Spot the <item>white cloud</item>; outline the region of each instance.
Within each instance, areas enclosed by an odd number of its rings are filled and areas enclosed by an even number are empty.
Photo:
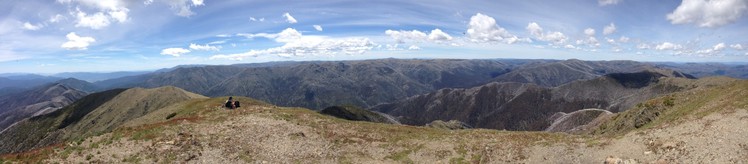
[[[636,48],[641,49],[649,49],[652,47],[650,45],[643,43],[640,44],[636,46],[638,47]]]
[[[532,36],[539,40],[543,41],[552,42],[552,43],[560,45],[565,43],[568,39],[563,33],[559,32],[552,32],[544,33],[543,29],[537,23],[533,22],[530,22],[526,28],[530,33]]]
[[[207,44],[209,45],[218,44],[223,44],[227,42],[226,40],[222,40],[218,41],[214,41]]]
[[[77,20],[78,20],[75,26],[76,27],[88,27],[92,29],[100,29],[104,27],[107,27],[110,23],[109,19],[104,13],[100,12],[94,14],[89,16],[88,14],[79,10],[77,14],[76,15]]]
[[[516,36],[511,34],[505,29],[498,26],[494,18],[478,13],[471,17],[466,33],[469,39],[474,42],[501,42],[510,44],[526,39],[520,39]]]
[[[170,55],[176,57],[178,57],[182,55],[183,54],[191,52],[190,50],[182,48],[166,48],[165,50],[164,48],[160,54],[163,55]]]
[[[407,31],[403,30],[396,31],[394,30],[385,30],[385,34],[389,36],[397,42],[399,43],[403,43],[407,41],[412,41],[416,42],[429,41],[438,42],[449,41],[453,39],[453,37],[439,29],[433,29],[429,34],[416,30]]]
[[[313,25],[314,29],[318,31],[323,31],[323,28],[319,25]]]
[[[577,39],[576,44],[585,44],[589,46],[590,47],[597,47],[601,45],[595,36],[596,31],[595,30],[591,28],[588,28],[584,30],[584,34],[588,37],[586,39],[582,40],[578,40]]]
[[[297,20],[293,17],[287,12],[283,14],[283,17],[287,19],[286,20],[287,22],[292,24],[297,23]]]
[[[588,36],[594,36],[595,34],[595,30],[591,28],[588,28],[584,30],[584,34]]]
[[[601,6],[612,5],[618,4],[620,2],[624,0],[598,0],[598,4]]]
[[[93,12],[93,14],[89,14],[81,10],[80,6],[76,6],[76,12],[74,15],[76,19],[76,27],[88,27],[94,29],[99,29],[105,27],[107,27],[110,23],[115,21],[121,23],[126,22],[129,18],[129,10],[127,7],[128,2],[120,0],[58,0],[58,2],[70,4],[74,2],[83,6],[91,8],[98,10],[98,12]],[[64,18],[63,16],[58,14],[48,20],[54,23],[59,21]]]
[[[682,45],[672,43],[668,42],[663,42],[663,43],[656,45],[654,49],[659,50],[678,50],[682,48],[683,48]]]
[[[616,42],[616,40],[615,39],[607,38],[608,37],[605,38],[608,43],[611,44],[615,44]]]
[[[395,40],[399,43],[403,43],[408,40],[413,41],[422,41],[426,39],[427,39],[428,35],[425,33],[417,30],[407,31],[403,30],[397,31],[391,30],[387,30],[386,29],[385,34],[389,36]]]
[[[428,34],[428,39],[432,41],[448,41],[453,39],[453,37],[439,29],[433,29],[429,35]]]
[[[395,51],[399,50],[403,50],[400,48],[399,49],[399,44],[386,44],[385,46],[385,50]],[[377,46],[380,47],[381,47],[381,45]]]
[[[530,22],[526,28],[530,33],[532,35],[536,37],[542,36],[543,34],[543,30],[537,23],[533,22]]]
[[[576,49],[576,47],[572,45],[568,44],[564,46],[565,48],[570,49]]]
[[[604,27],[603,32],[604,35],[608,35],[614,33],[616,31],[616,27],[615,24],[612,23],[610,24],[609,25]]]
[[[220,47],[214,46],[212,46],[208,44],[204,45],[200,45],[192,43],[189,46],[190,49],[194,50],[211,51],[219,51],[220,49]]]
[[[42,24],[34,25],[28,22],[26,22],[23,24],[23,28],[27,30],[31,30],[33,31],[41,29],[43,26]]]
[[[264,16],[263,18],[259,18],[259,19],[254,17],[250,17],[250,21],[254,21],[253,22],[255,21],[264,22],[265,20]]]
[[[371,49],[376,45],[367,38],[331,38],[324,36],[304,36],[293,28],[289,28],[277,34],[268,34],[264,33],[258,34],[245,34],[241,36],[252,37],[264,37],[272,39],[280,43],[285,43],[283,46],[260,50],[251,50],[247,52],[234,54],[220,54],[211,56],[210,59],[218,59],[241,60],[248,57],[255,57],[261,55],[276,55],[282,57],[288,57],[314,55],[330,55],[345,54],[349,55],[358,54],[362,54]]]
[[[701,56],[711,56],[716,55],[726,48],[727,48],[727,45],[724,43],[719,43],[715,45],[712,48],[700,50],[699,50],[695,52]]]
[[[193,7],[194,6],[203,6],[204,5],[204,1],[202,0],[192,0]]]
[[[61,47],[70,50],[86,50],[87,48],[90,44],[91,43],[95,42],[95,39],[92,37],[82,37],[73,32],[71,32],[66,35],[66,37],[68,41],[62,44]]]
[[[296,30],[292,28],[287,28],[279,33],[273,34],[264,33],[248,34],[236,34],[239,36],[243,36],[251,39],[254,38],[258,37],[262,37],[270,39],[274,39],[277,42],[289,42],[301,38],[302,34]]]
[[[421,48],[415,45],[412,45],[408,47],[408,50],[420,50]]]
[[[748,1],[744,0],[683,0],[681,4],[671,13],[667,14],[667,19],[673,24],[695,24],[700,27],[717,27],[731,23],[737,20],[744,15],[745,12],[748,8]]]
[[[625,43],[629,42],[630,38],[623,36],[622,36],[617,40],[620,42]]]
[[[718,51],[720,51],[726,48],[727,47],[725,43],[720,43],[718,44],[714,46],[713,45],[713,50]]]
[[[738,50],[743,50],[744,49],[742,45],[740,44],[734,44],[729,46],[732,48]]]
[[[600,46],[600,44],[598,40],[594,37],[591,36],[586,39],[582,40],[578,40],[577,39],[576,44],[580,45],[578,44],[584,44],[590,47],[596,47]]]
[[[57,15],[50,17],[48,21],[52,23],[56,23],[62,20],[63,19],[67,18],[59,14],[55,14]]]
[[[129,9],[125,8],[118,10],[113,10],[108,12],[109,15],[112,19],[116,20],[120,23],[126,22],[129,19],[128,16]]]
[[[204,6],[203,0],[163,0],[165,1],[160,1],[170,6],[171,9],[176,12],[175,14],[179,16],[186,17],[192,16],[196,14],[192,11],[192,7],[203,6]]]

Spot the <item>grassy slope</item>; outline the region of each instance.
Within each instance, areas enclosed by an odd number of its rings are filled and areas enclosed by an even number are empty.
[[[64,108],[48,114],[35,117],[20,122],[14,127],[12,127],[0,134],[0,141],[4,142],[21,142],[21,144],[2,144],[2,150],[11,152],[16,151],[42,147],[66,141],[81,140],[90,136],[109,132],[123,123],[131,119],[140,117],[154,110],[159,109],[177,102],[195,98],[206,98],[203,96],[191,93],[175,87],[160,87],[152,89],[135,88],[129,89],[118,89],[92,94],[71,105]]]
[[[628,133],[633,130],[649,129],[655,127],[661,127],[686,121],[701,118],[715,112],[728,112],[739,108],[748,109],[748,81],[740,81],[723,77],[711,77],[694,81],[690,81],[679,79],[669,79],[675,83],[681,85],[689,86],[695,88],[683,92],[679,92],[656,98],[643,102],[628,110],[617,114],[608,121],[596,129],[590,132],[591,134],[620,135]]]

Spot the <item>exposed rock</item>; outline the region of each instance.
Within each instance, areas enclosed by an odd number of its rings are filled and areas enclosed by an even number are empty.
[[[625,160],[614,156],[610,156],[605,159],[604,164],[638,164],[638,162],[634,159],[625,159]]]

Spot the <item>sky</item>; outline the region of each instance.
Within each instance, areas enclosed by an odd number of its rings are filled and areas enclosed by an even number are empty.
[[[541,59],[623,60],[689,62],[748,62],[748,0],[521,0],[373,0],[369,1],[309,0],[256,1],[242,0],[0,0],[0,66],[0,73],[23,72],[31,73],[98,72],[152,70],[180,65],[197,64],[216,65],[278,61],[335,60],[354,60],[388,58],[445,58],[478,59],[506,58]]]

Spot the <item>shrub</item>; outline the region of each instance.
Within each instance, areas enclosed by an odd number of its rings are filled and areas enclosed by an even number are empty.
[[[672,97],[667,97],[663,102],[664,105],[670,107],[674,106],[675,105],[674,102],[674,98]]]
[[[176,117],[176,113],[172,113],[168,115],[165,119],[167,119],[167,120],[174,117],[175,115]]]

